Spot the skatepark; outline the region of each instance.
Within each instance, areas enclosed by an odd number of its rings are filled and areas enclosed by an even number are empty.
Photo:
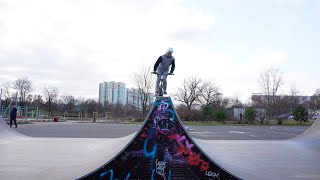
[[[137,132],[125,137],[117,138],[53,138],[31,137],[23,135],[11,128],[0,118],[0,179],[320,179],[320,123],[318,119],[307,131],[296,137],[284,140],[209,140],[192,138],[182,124],[170,98],[166,97],[158,97],[143,124]]]

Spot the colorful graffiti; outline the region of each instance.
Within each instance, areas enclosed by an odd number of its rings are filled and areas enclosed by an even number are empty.
[[[133,140],[128,144],[126,148],[115,157],[97,170],[79,179],[151,179],[161,179],[165,180],[176,179],[239,179],[217,165],[212,161],[199,149],[186,132],[174,108],[170,97],[157,97],[151,110],[144,124]]]

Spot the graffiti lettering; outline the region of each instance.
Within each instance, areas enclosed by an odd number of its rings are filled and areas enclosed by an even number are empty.
[[[163,110],[168,109],[169,105],[169,103],[163,102],[162,103],[158,103],[156,104],[158,108],[158,110]]]
[[[131,157],[142,157],[144,153],[144,151],[142,150],[139,150],[135,151],[131,151],[130,153]]]
[[[211,171],[207,171],[206,170],[205,175],[212,178],[213,179],[221,179],[219,177],[219,173],[216,173]]]
[[[166,179],[166,177],[165,174],[166,176],[165,170],[166,166],[166,162],[162,161],[158,161],[158,158],[156,161],[156,173],[160,175],[163,179]]]

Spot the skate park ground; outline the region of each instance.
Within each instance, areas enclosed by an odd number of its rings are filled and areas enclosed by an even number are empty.
[[[16,133],[3,123],[2,126],[2,142],[0,168],[0,179],[22,179],[28,177],[27,179],[68,179],[73,179],[92,171],[116,155],[133,138],[133,134],[125,136],[138,130],[141,124],[114,124],[92,123],[77,123],[68,121],[66,122],[40,122],[29,124],[19,124],[17,129],[12,128],[29,136],[40,137],[50,137],[48,138],[30,138]],[[317,121],[309,130],[307,126],[201,126],[188,127],[193,129],[189,134],[194,138],[196,143],[217,163],[231,172],[242,178],[247,179],[319,179],[319,159],[318,150],[320,147],[318,143],[319,131],[319,122]],[[98,139],[93,138],[99,135],[103,137],[124,137],[117,139],[112,138]],[[272,140],[285,139],[294,137],[288,140],[278,141]],[[93,137],[91,138],[73,138],[76,137]],[[66,137],[64,138],[50,138],[52,137]],[[231,141],[225,141],[221,139],[228,139]],[[8,156],[13,153],[16,156]],[[303,133],[300,137],[296,135]],[[264,142],[259,139],[266,139]],[[250,152],[247,150],[250,146]],[[306,133],[303,132],[308,129]]]
[[[138,131],[142,124],[120,124],[98,123],[80,123],[69,121],[65,122],[35,122],[28,124],[20,124],[15,130],[25,135],[35,137],[50,137],[73,138],[114,138],[123,137]],[[310,127],[308,126],[187,126],[193,130],[188,132],[193,138],[209,140],[280,140],[292,138],[302,133]]]

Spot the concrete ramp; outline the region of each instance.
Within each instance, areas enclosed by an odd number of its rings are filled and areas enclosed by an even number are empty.
[[[230,140],[226,141],[220,140],[203,140],[195,139],[195,141],[209,157],[217,163],[231,172],[244,179],[249,179],[256,180],[254,179],[265,180],[275,179],[284,180],[286,179],[291,180],[299,180],[303,179],[308,180],[320,180],[320,122],[318,118],[309,129],[300,135],[294,138],[286,140]]]
[[[74,138],[36,138],[25,136],[15,131],[6,124],[0,116],[0,180],[18,180],[25,179],[34,180],[57,179],[75,179],[88,172],[93,171],[100,166],[111,159],[126,146],[129,141],[133,138],[134,134],[121,138],[106,139]]]

